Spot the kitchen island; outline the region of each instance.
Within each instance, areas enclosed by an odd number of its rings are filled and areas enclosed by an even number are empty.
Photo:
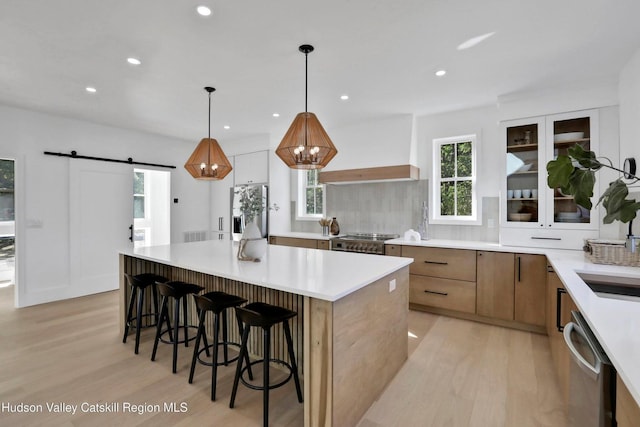
[[[124,281],[124,273],[136,274],[146,272],[160,274],[171,280],[181,280],[205,286],[205,291],[224,291],[244,297],[251,302],[260,301],[283,306],[298,312],[292,323],[293,338],[304,387],[304,426],[332,426],[355,425],[407,359],[407,329],[409,274],[408,265],[414,260],[406,258],[336,252],[270,245],[261,262],[240,261],[236,258],[237,243],[226,241],[205,241],[125,250],[120,253],[120,325],[123,332],[128,291]],[[288,360],[282,339],[272,347],[272,357]],[[260,356],[261,343],[252,342],[250,352]],[[235,322],[231,322],[231,340],[239,341]],[[282,333],[276,330],[274,336]]]

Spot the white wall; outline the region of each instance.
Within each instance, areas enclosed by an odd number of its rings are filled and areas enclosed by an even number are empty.
[[[413,126],[413,114],[403,114],[372,121],[368,121],[337,128],[332,128],[329,135],[337,149],[338,153],[324,169],[326,171],[409,164],[412,156]]]
[[[620,160],[622,161],[628,157],[635,157],[636,162],[640,164],[640,49],[638,49],[620,73],[619,86],[620,112]]]
[[[131,157],[136,161],[176,165],[176,169],[172,171],[171,198],[179,198],[179,204],[171,204],[172,241],[180,242],[183,231],[191,229],[206,229],[208,225],[208,210],[203,210],[201,206],[208,206],[208,187],[205,183],[194,180],[184,169],[180,159],[187,159],[198,141],[185,141],[105,126],[62,117],[4,106],[0,106],[0,157],[16,159],[16,207],[17,265],[16,278],[18,285],[16,296],[21,307],[43,302],[40,297],[54,288],[65,289],[70,281],[69,237],[70,233],[69,214],[69,163],[74,160],[43,155],[43,151],[66,152],[76,150],[78,154],[123,159]],[[104,218],[96,218],[97,222],[110,220],[106,212]],[[79,295],[66,295],[61,291],[61,298]]]

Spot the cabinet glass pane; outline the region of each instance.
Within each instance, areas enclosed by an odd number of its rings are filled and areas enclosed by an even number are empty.
[[[554,146],[553,155],[555,160],[560,155],[566,155],[569,148],[577,144],[586,150],[590,150],[590,117],[583,117],[573,119],[554,121],[553,124],[554,137],[553,148]],[[554,222],[569,223],[590,223],[591,217],[590,211],[577,205],[572,196],[565,196],[560,189],[556,188],[554,191],[554,201],[553,205],[554,215]]]
[[[508,222],[537,222],[539,217],[538,188],[538,142],[543,136],[539,134],[538,124],[533,124],[509,127],[506,129],[507,171],[507,186],[506,209]]]

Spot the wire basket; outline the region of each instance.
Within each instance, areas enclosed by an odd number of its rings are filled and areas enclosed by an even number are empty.
[[[584,248],[587,259],[596,264],[603,264],[640,267],[640,251],[632,252],[625,248],[625,241],[621,240],[586,239]]]

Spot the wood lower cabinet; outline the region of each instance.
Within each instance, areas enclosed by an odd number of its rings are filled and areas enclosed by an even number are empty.
[[[477,256],[477,314],[495,319],[510,320],[543,328],[545,324],[546,259],[543,255],[518,254],[502,252],[478,251]]]
[[[528,254],[515,254],[515,261],[514,282],[515,286],[514,297],[514,320],[518,322],[544,327],[545,326],[546,312],[545,302],[547,265],[545,256]]]
[[[319,239],[293,238],[291,237],[275,236],[269,236],[269,243],[275,245],[280,245],[296,247],[305,248],[317,249],[330,250],[330,244],[329,240]]]
[[[401,245],[387,244],[385,246],[385,255],[392,256],[402,256],[402,247]]]
[[[478,251],[477,256],[477,314],[484,316],[506,320],[514,320],[514,253]]]
[[[401,246],[401,256],[414,258],[414,262],[410,266],[410,289],[409,302],[420,307],[434,308],[472,314],[476,313],[476,258],[475,251],[469,250],[408,246]]]
[[[640,425],[640,408],[622,380],[617,376],[616,393],[616,419],[618,427],[636,427]]]

